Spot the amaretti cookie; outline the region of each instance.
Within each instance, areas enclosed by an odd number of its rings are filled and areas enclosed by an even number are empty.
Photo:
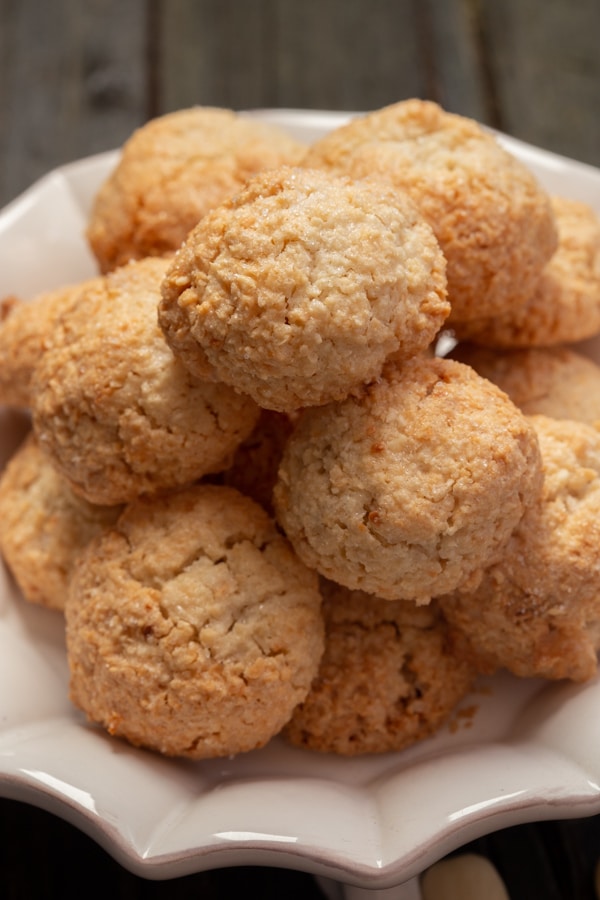
[[[600,424],[600,366],[590,358],[569,347],[506,349],[492,349],[461,341],[451,352],[451,357],[472,366],[478,373],[498,385],[527,416],[538,414],[561,419],[573,419],[593,425]]]
[[[597,335],[600,331],[600,220],[594,210],[586,204],[561,197],[553,197],[552,201],[559,239],[558,248],[548,263],[533,290],[528,286],[515,285],[515,296],[521,297],[521,302],[510,311],[497,316],[485,317],[465,323],[458,323],[455,328],[457,336],[486,346],[504,348],[517,347],[552,346],[579,341]]]
[[[164,259],[150,258],[131,263],[95,281],[66,319],[62,341],[59,328],[52,346],[44,355],[34,373],[33,426],[41,446],[78,494],[93,503],[108,505],[129,501],[142,494],[150,494],[191,483],[206,474],[226,469],[238,444],[251,433],[260,412],[254,403],[225,385],[197,380],[171,352],[158,325],[156,310],[160,293],[160,283],[168,264]]]
[[[359,116],[317,141],[308,151],[303,164],[311,167],[320,166],[355,177],[378,176],[392,183],[400,196],[408,192],[432,227],[448,260],[448,291],[452,309],[450,322],[460,322],[485,315],[497,315],[512,309],[535,284],[558,242],[549,198],[526,167],[500,146],[494,137],[471,119],[447,112],[433,102],[411,99]]]
[[[181,243],[192,228],[207,211],[238,191],[247,179],[258,171],[285,163],[294,164],[304,155],[305,147],[275,126],[238,114],[232,110],[209,107],[194,107],[169,113],[153,119],[135,131],[125,144],[115,169],[98,191],[90,217],[86,235],[103,273],[133,259],[171,254]]]
[[[519,676],[582,681],[592,677],[597,669],[596,651],[600,648],[600,571],[598,551],[600,544],[600,432],[584,423],[534,415],[530,420],[537,430],[543,460],[544,482],[540,502],[529,507],[507,544],[501,559],[487,570],[477,590],[472,592],[458,591],[439,600],[448,621],[467,637],[479,665],[485,664],[491,671],[502,667]]]
[[[278,733],[307,693],[318,668],[323,649],[323,623],[317,575],[305,568],[262,508],[233,489],[214,485],[199,485],[164,497],[131,503],[113,529],[89,545],[73,572],[66,611],[67,637],[72,699],[92,720],[104,726],[111,734],[167,755],[200,758],[226,756],[258,748]]]
[[[343,398],[356,385],[377,377],[388,356],[407,358],[428,347],[448,315],[444,258],[432,231],[408,199],[401,203],[389,186],[365,180],[356,182],[325,172],[283,167],[255,176],[239,194],[204,217],[176,255],[163,283],[159,319],[171,348],[197,377],[216,378],[251,396],[262,407],[284,412]]]
[[[435,604],[420,606],[399,601],[387,601],[322,580],[323,608],[326,630],[325,651],[316,677],[306,698],[296,709],[282,734],[290,743],[307,749],[349,756],[400,750],[428,737],[440,728],[471,687],[477,674],[474,666],[463,658],[450,640],[447,627]]]
[[[120,512],[120,507],[107,507],[92,505],[72,492],[67,482],[55,469],[30,435],[13,456],[0,477],[0,550],[25,599],[34,603],[58,610],[64,610],[70,576],[75,560],[92,538],[115,522]]]
[[[498,557],[528,505],[536,499],[541,486],[541,464],[535,430],[506,395],[468,366],[449,359],[422,357],[397,365],[388,364],[380,379],[339,403],[304,410],[285,449],[273,498],[278,519],[301,558],[330,580],[392,600],[401,599],[427,602],[432,596],[477,583],[483,568]]]

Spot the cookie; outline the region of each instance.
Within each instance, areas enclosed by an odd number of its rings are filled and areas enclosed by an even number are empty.
[[[259,506],[230,487],[200,485],[164,497],[131,503],[112,530],[88,546],[73,572],[66,610],[67,646],[71,677],[71,698],[93,720],[114,735],[164,754],[198,759],[236,754],[261,747],[278,733],[307,693],[318,668],[323,649],[323,622],[317,576],[302,565],[269,517]]]
[[[478,373],[498,385],[527,416],[538,414],[561,419],[573,419],[593,425],[600,424],[600,366],[591,359],[569,347],[506,349],[493,349],[460,342],[451,352],[451,357],[472,366]]]
[[[549,199],[527,168],[501,147],[494,137],[471,119],[444,111],[435,103],[411,98],[354,119],[317,141],[308,151],[303,164],[322,167],[356,177],[379,176],[392,183],[400,196],[408,192],[432,227],[447,258],[448,294],[452,307],[449,322],[461,322],[486,315],[498,315],[512,309],[524,291],[532,289],[557,245],[556,229]]]
[[[277,517],[300,557],[326,577],[349,588],[362,590],[389,600],[429,601],[431,597],[477,581],[483,568],[496,558],[540,488],[541,466],[535,430],[504,393],[467,366],[452,360],[425,357],[412,359],[401,366],[387,366],[381,378],[340,403],[304,410],[284,452],[273,499]]]
[[[178,251],[163,283],[159,319],[171,348],[197,377],[216,378],[251,396],[261,407],[284,412],[343,398],[356,385],[377,377],[387,357],[408,358],[429,346],[448,315],[444,258],[434,235],[408,199],[402,204],[388,186],[365,180],[358,183],[326,172],[283,167],[255,176],[237,196],[206,215]]]
[[[5,298],[0,307],[0,403],[14,407],[27,408],[31,406],[31,384],[35,367],[52,340],[57,323],[63,313],[77,302],[78,291],[85,287],[85,283],[62,287],[39,295],[28,302],[15,297]]]
[[[170,113],[153,119],[134,132],[124,146],[118,163],[97,194],[88,225],[87,237],[102,272],[106,272],[133,259],[169,255],[177,249],[192,228],[207,211],[238,191],[247,179],[257,171],[285,163],[295,164],[305,152],[305,147],[276,127],[238,114],[231,110],[208,107],[195,107]]]
[[[540,415],[530,418],[538,435],[543,460],[544,482],[540,502],[530,507],[508,542],[501,560],[491,566],[475,592],[458,591],[439,600],[444,616],[468,639],[479,665],[486,665],[490,671],[503,667],[518,676],[583,681],[592,677],[597,669],[596,651],[600,648],[600,570],[598,564],[598,548],[600,544],[600,432],[584,423],[554,419]]]
[[[455,331],[457,336],[486,346],[502,348],[555,346],[587,339],[600,333],[600,220],[594,210],[586,204],[555,196],[552,200],[559,239],[558,248],[546,266],[538,283],[534,288],[515,286],[515,296],[520,298],[519,304],[511,311],[499,316],[476,319],[471,322],[456,324]]]
[[[33,425],[41,446],[75,491],[92,503],[109,505],[127,502],[143,494],[151,494],[188,484],[208,473],[227,469],[237,445],[251,433],[260,412],[252,401],[221,384],[196,380],[171,352],[158,325],[156,310],[160,293],[160,283],[168,264],[164,259],[150,258],[129,264],[96,281],[57,328],[53,344],[36,367],[32,408]]]
[[[401,750],[424,739],[440,729],[474,683],[476,668],[459,655],[449,639],[447,627],[434,604],[419,607],[400,601],[387,601],[322,580],[321,586],[326,631],[325,650],[318,673],[306,698],[297,708],[282,733],[289,742],[302,748],[348,756]]]
[[[76,558],[96,535],[116,521],[121,507],[103,507],[90,504],[72,492],[68,484],[54,468],[39,448],[31,434],[13,456],[0,477],[0,550],[25,599],[31,602],[60,611],[64,609],[70,576]]]

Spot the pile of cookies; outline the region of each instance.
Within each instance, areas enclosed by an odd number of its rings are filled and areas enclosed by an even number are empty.
[[[87,234],[99,275],[28,300],[5,298],[0,326],[0,402],[29,410],[33,428],[0,477],[0,549],[26,600],[53,608],[65,616],[71,699],[89,718],[117,737],[164,754],[199,759],[250,751],[280,734],[295,746],[348,755],[402,749],[441,728],[480,673],[505,668],[522,677],[583,680],[595,674],[600,631],[600,370],[572,344],[600,332],[600,220],[583,204],[548,196],[527,169],[476,123],[425,101],[408,100],[356,118],[307,148],[274,127],[224,109],[193,108],[154,119],[131,136],[91,210]],[[453,350],[440,356],[440,335],[452,335]]]

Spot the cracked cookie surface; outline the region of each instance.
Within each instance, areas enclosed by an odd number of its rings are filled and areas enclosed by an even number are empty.
[[[317,575],[305,568],[262,508],[230,487],[199,485],[156,500],[139,501],[128,507],[112,530],[90,546],[75,568],[66,610],[72,700],[112,734],[165,754],[200,758],[229,755],[258,748],[278,733],[308,691],[323,651],[323,624]]]

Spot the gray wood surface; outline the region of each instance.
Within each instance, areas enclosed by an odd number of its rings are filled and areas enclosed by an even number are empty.
[[[49,168],[82,156],[120,145],[136,126],[157,114],[196,103],[222,105],[237,109],[271,106],[357,110],[370,109],[413,95],[435,99],[448,109],[474,117],[524,139],[593,164],[600,164],[600,0],[245,0],[12,0],[0,0],[0,204],[8,201]]]

